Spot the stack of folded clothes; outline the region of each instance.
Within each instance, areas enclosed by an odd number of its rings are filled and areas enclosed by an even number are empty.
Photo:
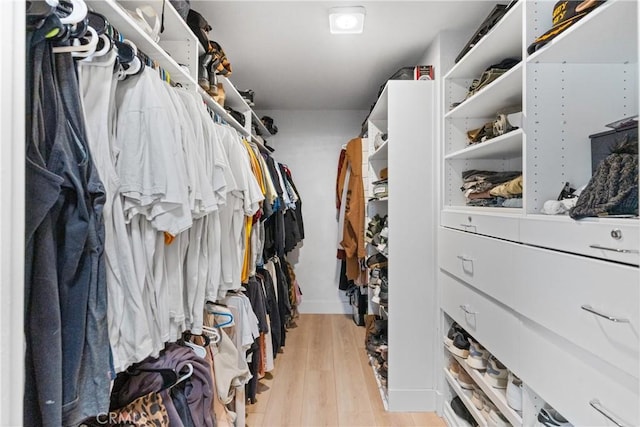
[[[472,206],[503,207],[522,207],[522,197],[523,181],[522,172],[518,171],[495,171],[469,170],[462,173],[463,183],[461,188],[467,200],[467,205]]]

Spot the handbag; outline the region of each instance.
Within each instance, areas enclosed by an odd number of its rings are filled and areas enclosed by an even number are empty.
[[[455,59],[455,63],[459,62],[482,38],[495,26],[506,13],[517,1],[515,0],[506,5],[499,4],[495,6],[466,44]]]

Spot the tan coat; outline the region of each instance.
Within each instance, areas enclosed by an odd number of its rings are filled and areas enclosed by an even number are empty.
[[[365,258],[366,254],[364,239],[364,226],[365,208],[364,191],[362,175],[362,142],[361,138],[353,138],[347,145],[346,149],[345,162],[340,171],[338,182],[338,194],[342,194],[344,186],[347,185],[347,197],[345,209],[344,229],[343,238],[341,244],[345,251],[346,255],[346,275],[349,280],[357,280],[360,274],[360,260]],[[349,183],[345,183],[347,167],[351,168]]]

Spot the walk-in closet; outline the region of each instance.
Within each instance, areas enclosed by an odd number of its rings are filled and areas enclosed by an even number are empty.
[[[399,427],[501,427],[640,426],[640,254],[638,141],[640,8],[637,0],[285,1],[177,0],[9,0],[2,3],[0,191],[0,305],[1,427],[54,427],[149,426],[220,427],[394,426]]]

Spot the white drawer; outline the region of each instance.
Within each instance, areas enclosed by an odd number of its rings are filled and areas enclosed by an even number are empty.
[[[521,347],[522,361],[520,375],[521,379],[546,401],[576,426],[614,426],[611,422],[589,404],[596,398],[606,410],[615,415],[624,425],[633,426],[640,425],[640,418],[638,414],[638,402],[640,398],[637,379],[622,374],[596,358],[534,324],[523,320]]]
[[[515,277],[519,277],[520,273],[515,268],[515,253],[514,248],[517,244],[497,239],[440,227],[439,244],[439,266],[468,284],[488,294],[508,306],[512,306],[515,297],[513,281]]]
[[[510,368],[517,372],[520,364],[518,340],[519,321],[514,314],[500,304],[481,294],[456,278],[440,270],[439,275],[439,281],[442,291],[441,308],[503,363]]]
[[[441,226],[484,235],[491,236],[513,241],[519,241],[519,222],[522,215],[504,213],[498,208],[476,208],[478,211],[468,211],[446,210],[441,211]]]
[[[565,216],[528,215],[521,223],[520,229],[522,242],[538,246],[560,250],[615,261],[638,265],[640,260],[638,252],[640,246],[639,219],[588,218],[577,221]]]
[[[564,253],[526,246],[516,246],[515,256],[519,263],[513,267],[520,271],[518,280],[513,282],[517,296],[512,306],[516,311],[589,351],[611,364],[639,378],[640,287],[638,281],[638,268]],[[582,305],[591,307],[599,312],[629,322],[615,322],[582,309]]]

